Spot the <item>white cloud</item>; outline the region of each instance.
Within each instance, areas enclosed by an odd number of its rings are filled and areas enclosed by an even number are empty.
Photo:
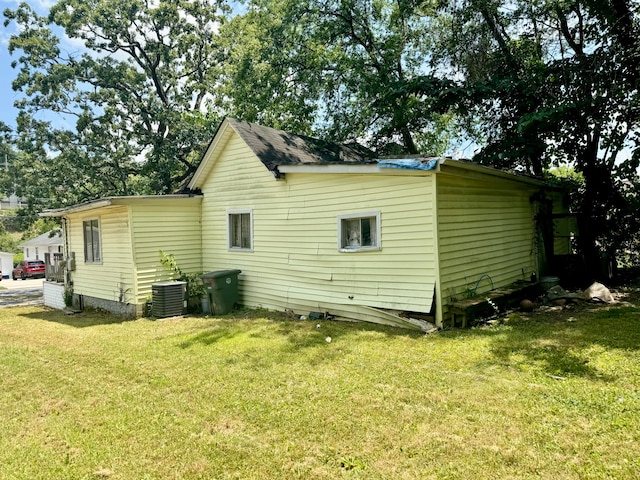
[[[36,12],[42,15],[47,13],[51,7],[57,3],[57,0],[30,0],[28,3]],[[11,9],[15,9],[23,0],[0,0],[0,10],[4,11],[3,10],[7,8]]]

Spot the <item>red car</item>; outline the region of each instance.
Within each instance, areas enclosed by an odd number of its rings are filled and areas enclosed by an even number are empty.
[[[45,277],[45,265],[44,261],[40,260],[29,260],[20,262],[17,267],[13,269],[12,274],[13,281],[18,279],[16,278],[21,278],[23,280],[30,278]]]

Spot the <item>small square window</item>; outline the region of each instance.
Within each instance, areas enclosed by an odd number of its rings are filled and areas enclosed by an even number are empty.
[[[380,225],[380,212],[366,212],[368,213],[341,215],[338,218],[338,227],[339,251],[349,252],[368,250],[377,250],[381,248]]]
[[[240,211],[228,211],[228,244],[230,250],[246,250],[251,251],[253,247],[252,244],[253,237],[252,228],[252,214],[251,210],[244,210]]]

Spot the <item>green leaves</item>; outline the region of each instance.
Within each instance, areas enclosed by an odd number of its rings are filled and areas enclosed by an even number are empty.
[[[200,153],[213,134],[220,117],[205,110],[207,100],[214,90],[219,63],[224,57],[217,42],[218,30],[228,9],[223,2],[169,0],[153,3],[138,1],[62,0],[51,8],[48,18],[40,17],[25,3],[16,10],[5,12],[6,22],[16,22],[20,32],[12,37],[9,50],[23,53],[17,62],[21,69],[13,87],[26,95],[19,104],[22,111],[19,129],[25,141],[38,145],[42,163],[68,167],[67,175],[77,179],[70,201],[78,201],[103,195],[171,192],[195,169]],[[67,124],[65,132],[52,130],[50,120],[34,120],[44,110],[60,116]],[[84,48],[60,49],[60,40],[52,33],[62,28],[69,40],[83,43]],[[59,183],[50,185],[51,192],[69,183],[53,175]],[[140,174],[148,177],[142,182],[137,179]]]
[[[317,134],[339,141],[368,138],[371,146],[384,150],[386,145],[394,145],[400,138],[406,152],[433,151],[435,145],[428,143],[416,145],[415,137],[427,142],[426,130],[448,116],[449,108],[440,101],[437,111],[430,110],[440,92],[414,89],[416,79],[434,78],[434,83],[442,79],[427,63],[433,18],[411,2],[392,2],[384,0],[351,0],[347,2],[330,0],[279,0],[252,2],[246,14],[231,21],[221,32],[229,42],[230,60],[225,72],[225,87],[230,101],[225,105],[235,116],[297,131],[304,131],[313,127]]]
[[[584,217],[580,238],[581,249],[587,256],[587,263],[594,265],[599,262],[594,247],[596,243],[612,252],[624,245],[623,237],[635,237],[640,227],[637,222],[628,220],[627,212],[634,201],[633,191],[638,184],[638,170],[634,169],[631,152],[638,150],[633,142],[640,126],[638,89],[640,50],[635,3],[626,0],[611,2],[549,0],[504,2],[469,0],[458,6],[452,17],[457,27],[456,42],[448,43],[450,56],[467,76],[467,84],[483,85],[481,94],[470,97],[478,117],[486,144],[478,156],[479,161],[504,168],[519,168],[538,175],[553,165],[568,163],[585,176],[583,194],[573,208]],[[457,49],[463,40],[472,46],[466,54],[459,54]]]

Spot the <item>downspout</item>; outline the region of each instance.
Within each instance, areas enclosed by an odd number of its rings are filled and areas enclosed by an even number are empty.
[[[130,280],[132,283],[132,293],[133,298],[132,303],[138,306],[139,298],[139,287],[138,282],[139,278],[137,252],[137,247],[133,227],[134,220],[133,207],[132,205],[127,205],[127,227],[129,231],[128,241],[129,241],[131,248],[131,254],[132,276]],[[136,316],[138,316],[138,312],[136,310]],[[124,298],[126,304],[126,298]]]
[[[67,267],[70,260],[71,255],[70,254],[69,242],[68,237],[68,223],[67,218],[63,216],[62,221],[63,229],[62,227],[64,250],[65,267],[64,278],[64,284],[65,288],[66,288],[72,285],[71,273],[71,269]]]
[[[438,328],[443,328],[443,300],[441,280],[440,267],[439,240],[438,217],[438,208],[437,182],[438,176],[437,174],[440,170],[440,164],[443,160],[440,160],[436,169],[430,177],[432,180],[431,190],[432,202],[432,222],[433,228],[434,250],[435,282],[435,297],[434,299],[436,303],[435,316],[435,323]]]

